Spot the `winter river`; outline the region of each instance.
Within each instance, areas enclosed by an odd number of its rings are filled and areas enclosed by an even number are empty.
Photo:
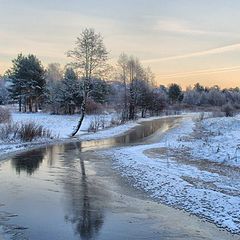
[[[110,148],[126,145],[134,145],[157,142],[162,134],[179,123],[183,118],[167,118],[165,119],[144,122],[125,134],[121,136],[104,140],[90,141],[51,146],[19,154],[0,163],[0,239],[66,240],[79,239],[173,239],[240,239],[236,235],[234,236],[224,230],[221,230],[214,225],[199,219],[184,212],[155,202],[149,198],[147,194],[133,188],[117,171],[112,169],[112,159],[98,153],[104,148]]]

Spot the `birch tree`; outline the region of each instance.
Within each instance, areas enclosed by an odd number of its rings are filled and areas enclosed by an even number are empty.
[[[81,115],[75,130],[72,134],[72,136],[75,136],[81,127],[83,121],[85,116],[87,99],[91,90],[91,82],[94,77],[100,77],[104,72],[106,67],[106,63],[108,59],[108,53],[104,44],[102,36],[99,34],[95,33],[94,29],[86,28],[77,39],[75,48],[71,51],[69,51],[67,55],[73,60],[71,64],[78,72],[78,75],[82,77],[83,85],[83,100],[81,104]]]

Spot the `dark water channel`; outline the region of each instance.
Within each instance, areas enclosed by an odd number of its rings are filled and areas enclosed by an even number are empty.
[[[109,147],[133,144],[141,144],[145,142],[154,142],[162,133],[181,120],[177,118],[163,119],[144,123],[120,137],[96,141],[87,141],[47,147],[16,155],[12,158],[0,163],[0,239],[66,240],[79,239],[214,239],[210,237],[216,235],[217,231],[214,227],[203,224],[194,218],[191,228],[187,222],[189,216],[172,209],[153,202],[142,193],[133,188],[111,169],[111,159],[107,159],[96,152],[103,147]],[[220,237],[225,235],[220,233]]]

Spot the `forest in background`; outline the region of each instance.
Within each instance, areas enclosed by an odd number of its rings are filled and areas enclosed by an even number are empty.
[[[160,115],[164,112],[173,111],[177,111],[185,109],[194,110],[200,109],[221,111],[227,116],[231,116],[240,109],[240,90],[238,87],[229,89],[222,89],[218,86],[208,87],[203,86],[197,83],[192,87],[183,90],[180,85],[173,83],[168,86],[164,86],[156,83],[153,73],[149,67],[145,68],[138,58],[134,56],[130,56],[124,53],[120,55],[116,66],[110,66],[108,53],[103,42],[103,38],[92,29],[85,29],[77,40],[75,48],[67,53],[72,62],[63,67],[58,63],[50,63],[45,69],[40,59],[31,54],[27,55],[19,54],[16,58],[12,60],[12,67],[0,79],[0,105],[18,103],[18,108],[20,112],[38,112],[39,110],[55,114],[67,114],[71,115],[76,113],[99,114],[105,111],[116,111],[121,115],[121,123],[141,117]]]

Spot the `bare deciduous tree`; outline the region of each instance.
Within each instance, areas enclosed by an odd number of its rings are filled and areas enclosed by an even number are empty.
[[[126,54],[122,53],[119,58],[118,61],[118,66],[120,67],[121,71],[121,78],[123,82],[124,86],[124,106],[122,114],[122,122],[124,122],[128,120],[128,105],[127,86],[127,81],[128,63],[128,56]]]
[[[74,137],[81,127],[85,115],[86,109],[86,105],[87,99],[91,89],[91,81],[93,77],[98,77],[102,75],[106,68],[106,62],[108,58],[108,53],[103,42],[103,37],[99,34],[95,33],[94,29],[90,29],[86,28],[77,39],[76,46],[73,51],[69,51],[67,55],[73,59],[73,61],[71,64],[74,68],[78,70],[79,76],[82,76],[83,82],[83,100],[81,106],[81,115],[78,123],[76,128],[72,134]]]

